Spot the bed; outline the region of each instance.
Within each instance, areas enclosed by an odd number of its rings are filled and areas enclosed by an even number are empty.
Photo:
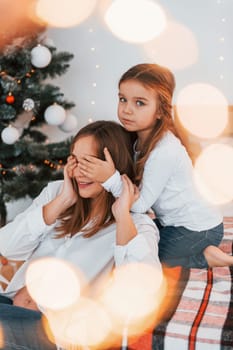
[[[154,330],[142,336],[132,344],[127,349],[134,350],[228,350],[233,349],[233,267],[223,267],[204,269],[187,269],[179,267],[164,269],[169,288],[162,304],[161,310],[160,321]],[[233,230],[233,217],[226,217],[224,220],[224,238],[221,244],[221,249],[232,255]]]

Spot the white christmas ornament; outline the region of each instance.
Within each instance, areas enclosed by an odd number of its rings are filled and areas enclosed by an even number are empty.
[[[44,117],[47,123],[51,125],[59,125],[63,124],[66,118],[66,113],[65,109],[61,106],[57,104],[52,104],[54,105],[49,106],[45,111]]]
[[[7,144],[13,144],[19,139],[20,135],[19,131],[15,127],[9,126],[5,128],[4,128],[1,133],[1,137],[3,142]]]
[[[40,45],[38,45],[31,50],[31,61],[32,65],[38,68],[43,68],[47,66],[48,66],[51,61],[52,57],[52,55],[50,51],[47,47]]]
[[[74,128],[75,130],[78,124],[77,119],[77,117],[76,116],[70,113],[68,114],[67,115],[65,121],[60,125],[59,126],[60,129],[65,132],[70,132],[74,130]]]
[[[26,98],[28,99],[25,99],[23,103],[23,107],[25,111],[30,111],[35,107],[35,103],[34,102],[31,98]]]

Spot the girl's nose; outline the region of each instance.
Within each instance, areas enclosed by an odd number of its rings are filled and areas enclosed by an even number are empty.
[[[132,109],[129,103],[126,103],[124,106],[124,112],[128,114],[132,114]]]

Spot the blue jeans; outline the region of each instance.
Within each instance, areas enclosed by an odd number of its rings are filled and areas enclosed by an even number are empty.
[[[202,231],[193,231],[188,229],[184,227],[180,227],[168,226],[163,227],[156,218],[155,222],[160,231],[159,252],[160,261],[165,264],[172,267],[177,266],[182,266],[188,268],[207,268],[208,266],[207,262],[204,256],[203,252],[206,247],[210,245],[218,246],[222,239],[224,230],[223,229],[223,223],[211,229]]]
[[[23,308],[10,305],[9,299],[3,297],[0,300],[0,326],[1,332],[3,339],[3,347],[0,349],[9,350],[56,350],[56,346],[49,341],[47,336],[42,326],[41,313],[36,311],[30,310]]]

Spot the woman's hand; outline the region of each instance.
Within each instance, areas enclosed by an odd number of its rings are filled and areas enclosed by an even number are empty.
[[[122,175],[123,188],[120,197],[118,197],[112,206],[112,212],[115,218],[117,227],[116,232],[116,245],[124,245],[126,244],[137,235],[137,231],[131,216],[130,211],[132,205],[134,201],[138,198],[139,194],[139,190],[131,181],[126,175]]]
[[[129,213],[133,203],[137,200],[139,196],[139,192],[138,188],[134,185],[128,177],[127,175],[121,175],[123,187],[122,190],[120,197],[118,197],[112,206],[112,211],[116,221],[126,214],[127,213]]]
[[[29,309],[37,311],[39,311],[37,305],[28,292],[26,287],[23,287],[18,291],[13,299],[13,305]]]
[[[87,176],[90,180],[102,183],[103,182],[104,182],[114,174],[116,170],[115,167],[114,163],[110,154],[107,148],[105,146],[104,150],[105,160],[102,160],[93,156],[86,155],[86,156],[80,159],[79,160],[79,167],[83,175]]]
[[[43,207],[43,217],[46,224],[49,225],[55,223],[58,218],[61,214],[63,212],[77,202],[77,193],[75,190],[73,182],[76,179],[73,179],[75,169],[77,166],[77,162],[74,156],[69,156],[67,163],[64,168],[64,180],[62,188],[60,194],[51,201],[44,206]]]
[[[74,188],[73,182],[75,179],[73,180],[74,176],[74,172],[77,166],[77,162],[74,156],[70,155],[72,156],[68,156],[67,163],[64,168],[64,181],[61,193],[61,195],[64,201],[64,204],[68,207],[73,205],[77,200],[77,194]]]

